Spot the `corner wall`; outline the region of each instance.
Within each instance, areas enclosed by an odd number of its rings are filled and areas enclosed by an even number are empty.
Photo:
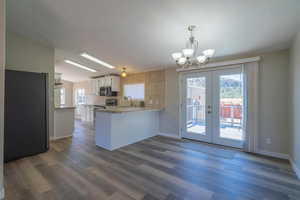
[[[49,113],[48,117],[49,121],[48,122],[48,126],[49,136],[53,138],[54,132],[54,48],[48,47],[24,37],[7,31],[6,38],[6,69],[21,71],[48,73],[48,107]]]
[[[289,129],[291,134],[290,139],[290,155],[293,163],[298,170],[300,170],[300,31],[299,31],[294,40],[290,52],[290,86],[290,93],[289,98],[290,96],[289,109],[289,115],[290,129]]]
[[[165,98],[165,105],[164,110],[160,111],[160,117],[159,130],[161,134],[171,135],[175,137],[180,135],[179,134],[179,105],[180,101],[179,86],[179,78],[178,73],[175,68],[170,68],[165,70],[165,86],[164,90]]]
[[[4,80],[5,70],[4,72],[5,66],[5,33],[6,29],[5,22],[5,0],[0,0],[0,199],[4,198],[4,193],[3,172],[3,151],[4,131]]]

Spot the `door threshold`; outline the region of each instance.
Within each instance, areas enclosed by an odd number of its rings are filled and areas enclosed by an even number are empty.
[[[242,149],[244,148],[240,148],[228,146],[219,144],[212,143],[203,141],[196,140],[194,139],[186,138],[182,137],[182,139],[189,141],[192,141],[198,143],[202,143],[206,144],[210,146],[214,146],[221,147],[223,149],[230,150],[234,150],[242,152],[246,152]]]

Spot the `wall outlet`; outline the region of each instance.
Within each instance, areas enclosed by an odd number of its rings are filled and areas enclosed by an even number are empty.
[[[266,144],[271,144],[272,143],[271,138],[267,138],[266,140]]]

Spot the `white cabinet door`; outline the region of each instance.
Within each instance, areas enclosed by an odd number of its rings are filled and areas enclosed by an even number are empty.
[[[98,79],[97,80],[97,95],[100,95],[100,87],[102,87],[102,79],[100,78]]]
[[[97,81],[98,80],[95,79],[91,80],[91,82],[92,94],[97,95],[98,91],[97,93]]]
[[[101,87],[105,87],[105,77],[101,77],[100,79],[99,77],[99,89]]]
[[[111,76],[111,83],[112,91],[115,92],[119,92],[120,90],[120,77],[116,76]]]
[[[111,81],[110,76],[105,76],[104,78],[103,76],[104,87],[108,87],[111,86]]]

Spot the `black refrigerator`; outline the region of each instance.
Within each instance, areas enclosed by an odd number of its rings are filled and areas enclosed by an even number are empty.
[[[21,72],[22,71],[5,70],[5,114],[4,137],[4,161],[6,162],[29,156],[38,154],[47,151],[49,147],[48,131],[47,124],[48,113],[47,110],[47,74],[43,73]]]

